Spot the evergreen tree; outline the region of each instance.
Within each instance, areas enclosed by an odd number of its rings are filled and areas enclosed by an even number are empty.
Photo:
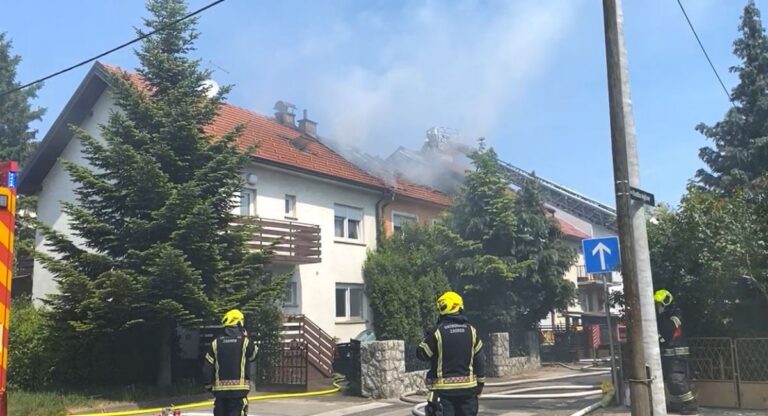
[[[734,106],[728,110],[724,119],[712,126],[701,124],[696,129],[714,142],[714,147],[705,147],[700,150],[700,157],[709,167],[709,171],[702,169],[697,172],[698,179],[706,188],[727,193],[743,187],[765,186],[768,169],[768,39],[761,21],[760,12],[753,1],[749,1],[745,8],[739,28],[742,36],[734,42],[734,52],[742,63],[731,68],[731,72],[738,74],[740,82],[732,91],[731,98]]]
[[[148,375],[140,370],[156,368],[158,385],[168,385],[171,380],[173,333],[178,326],[193,327],[232,307],[242,308],[260,336],[278,336],[275,330],[285,280],[272,278],[262,270],[266,255],[247,251],[246,241],[253,228],[250,224],[235,226],[233,196],[242,188],[241,172],[250,156],[237,150],[235,141],[242,129],[214,138],[203,129],[212,123],[229,88],[224,88],[210,99],[203,83],[211,72],[199,69],[199,61],[188,56],[198,35],[195,19],[189,19],[146,39],[137,54],[140,62],[138,77],[112,71],[111,91],[117,107],[101,130],[101,140],[77,129],[89,167],[66,162],[65,167],[76,184],[77,202],[62,205],[78,242],[47,228],[42,231],[57,257],[37,256],[54,275],[60,291],[48,299],[52,323],[70,355],[61,357],[62,371],[71,371],[71,367],[94,369],[74,376],[92,379],[103,363],[111,362],[108,376],[147,380]],[[187,14],[184,0],[149,0],[147,6],[152,16],[144,21],[148,29],[161,28]],[[86,343],[90,355],[79,360],[76,347]]]
[[[0,96],[0,161],[14,160],[23,164],[36,148],[36,130],[29,129],[29,124],[34,121],[40,120],[45,111],[41,108],[33,108],[29,102],[37,97],[37,93],[43,84],[36,85],[7,95]],[[16,88],[20,85],[16,79],[16,70],[21,60],[20,56],[11,54],[11,41],[7,39],[5,33],[0,33],[0,93]]]
[[[575,253],[564,244],[559,227],[545,210],[535,184],[530,182],[517,196],[510,189],[511,181],[498,164],[498,157],[493,149],[485,149],[482,141],[480,149],[471,156],[475,170],[469,174],[448,216],[446,236],[452,251],[446,272],[453,288],[464,294],[469,315],[483,332],[529,329],[554,309],[565,309],[572,300],[575,293],[573,285],[562,278],[575,259]]]

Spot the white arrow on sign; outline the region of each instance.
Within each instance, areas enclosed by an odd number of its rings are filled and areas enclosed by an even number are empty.
[[[606,270],[605,257],[606,253],[610,255],[611,254],[611,250],[605,245],[601,242],[591,251],[593,256],[599,253],[600,258],[601,270]]]

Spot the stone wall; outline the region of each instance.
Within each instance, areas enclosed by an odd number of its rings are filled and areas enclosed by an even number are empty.
[[[405,347],[403,341],[380,341],[364,342],[360,344],[360,380],[354,380],[360,387],[360,394],[364,397],[376,399],[391,399],[398,398],[405,393],[425,390],[424,380],[426,371],[405,372]],[[509,357],[509,333],[496,333],[491,335],[489,343],[485,348],[485,352],[487,360],[487,377],[506,377],[529,371],[541,366],[538,354],[538,345],[530,345],[531,355],[524,357]]]
[[[490,377],[507,377],[529,371],[540,367],[540,358],[538,352],[538,343],[532,341],[529,349],[533,352],[527,356],[521,357],[510,357],[509,333],[494,333],[490,335],[489,344],[486,348],[487,360],[487,375]]]
[[[362,396],[377,399],[387,399],[398,398],[405,393],[424,389],[425,370],[407,373],[405,369],[404,341],[394,340],[396,341],[377,341],[361,343],[360,352],[360,392]]]

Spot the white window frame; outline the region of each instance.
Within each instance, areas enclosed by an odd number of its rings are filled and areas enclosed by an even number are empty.
[[[250,193],[249,210],[250,211],[246,216],[256,216],[256,210],[257,190],[254,188],[244,188],[238,193],[237,204],[237,214],[241,216],[245,216],[242,212],[242,205],[243,193]]]
[[[334,225],[333,223],[334,237],[335,241],[340,242],[364,243],[364,211],[362,208],[336,203],[334,206]],[[358,238],[349,238],[349,228],[350,212],[359,212],[359,218]],[[343,213],[343,223],[342,237],[336,236],[336,217],[342,217],[339,213]]]
[[[297,199],[296,195],[290,194],[285,194],[284,201],[284,205],[285,217],[287,219],[293,219],[293,220],[297,219]],[[285,211],[289,207],[285,206],[290,202],[291,204],[290,210]]]
[[[336,283],[334,290],[334,314],[336,321],[347,322],[364,322],[366,315],[366,301],[364,284],[360,283]],[[351,316],[351,289],[359,289],[361,294],[360,307],[360,316]],[[336,308],[337,302],[336,296],[338,290],[342,289],[345,290],[345,316],[337,316],[337,312]]]
[[[299,303],[298,282],[294,281],[289,281],[286,290],[285,295],[283,299],[283,307],[298,307]],[[287,296],[290,295],[290,299],[286,299]]]
[[[392,232],[394,233],[396,231],[395,226],[396,228],[395,221],[395,216],[403,217],[408,218],[413,220],[415,224],[418,224],[419,219],[418,215],[405,212],[397,211],[393,210],[391,216]]]

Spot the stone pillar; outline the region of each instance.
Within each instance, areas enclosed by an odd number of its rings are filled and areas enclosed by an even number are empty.
[[[488,357],[487,376],[494,377],[503,377],[508,376],[511,370],[509,359],[509,333],[492,333],[490,336],[490,345],[487,351]]]
[[[373,341],[361,343],[360,361],[361,383],[361,396],[377,399],[399,398],[404,392],[404,387],[401,379],[405,372],[404,341]]]

